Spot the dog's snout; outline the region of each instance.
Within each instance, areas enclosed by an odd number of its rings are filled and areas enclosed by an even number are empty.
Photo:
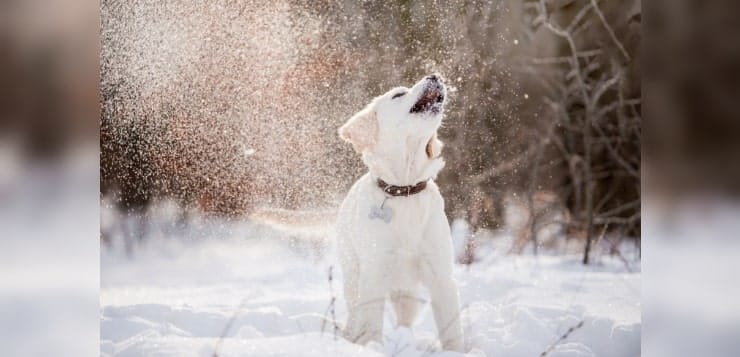
[[[442,80],[441,79],[440,76],[436,74],[433,74],[426,77],[428,78],[426,79],[437,82]]]

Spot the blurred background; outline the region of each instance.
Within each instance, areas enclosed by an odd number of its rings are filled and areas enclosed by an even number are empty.
[[[97,2],[85,0],[0,1],[0,356],[32,356],[51,355],[78,356],[99,354],[99,248],[98,138],[99,106],[99,12]]]
[[[337,207],[350,185],[366,170],[355,153],[337,137],[336,129],[373,98],[398,85],[410,85],[428,73],[440,72],[453,91],[441,132],[447,165],[438,178],[451,220],[464,219],[473,235],[480,230],[509,229],[516,237],[508,248],[511,252],[536,251],[543,246],[557,252],[584,252],[584,263],[593,237],[612,237],[599,243],[615,245],[627,240],[640,247],[640,153],[642,112],[640,71],[641,1],[506,1],[391,2],[318,1],[156,3],[103,1],[101,5],[101,192],[104,204],[127,216],[141,216],[164,200],[177,207],[183,220],[191,213],[244,218],[257,207],[320,209]],[[101,236],[105,243],[112,238],[105,225]],[[132,229],[146,229],[140,219]],[[475,260],[472,249],[463,260]]]

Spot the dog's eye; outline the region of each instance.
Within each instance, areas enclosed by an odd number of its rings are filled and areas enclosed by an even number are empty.
[[[393,99],[404,96],[407,92],[399,92],[401,93],[394,94],[391,99]]]

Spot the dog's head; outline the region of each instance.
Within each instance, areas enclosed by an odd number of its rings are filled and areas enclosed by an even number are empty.
[[[379,141],[381,134],[389,140],[404,140],[410,137],[428,138],[427,154],[431,157],[438,156],[442,145],[436,137],[436,131],[441,123],[444,105],[447,98],[447,92],[441,76],[434,74],[424,77],[411,88],[397,87],[374,99],[362,110],[350,118],[339,130],[340,137],[351,144],[357,152],[362,154],[374,150]]]

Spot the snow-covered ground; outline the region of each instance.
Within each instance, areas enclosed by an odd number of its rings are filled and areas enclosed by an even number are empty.
[[[148,240],[136,242],[128,255],[121,239],[112,239],[112,247],[101,249],[100,335],[102,355],[133,356],[386,356],[457,355],[439,351],[428,299],[413,330],[395,329],[391,309],[386,309],[384,343],[363,347],[348,342],[335,333],[334,320],[340,327],[346,316],[341,284],[341,275],[330,247],[323,253],[313,245],[263,226],[237,222],[216,224],[202,222],[186,227],[171,226],[166,229],[147,228]],[[469,266],[459,265],[455,273],[460,286],[463,323],[470,355],[505,356],[539,356],[546,351],[548,356],[640,356],[641,318],[639,261],[633,261],[628,268],[621,259],[601,255],[595,265],[583,267],[578,256],[505,256],[497,246],[484,241],[480,248],[481,260]]]

